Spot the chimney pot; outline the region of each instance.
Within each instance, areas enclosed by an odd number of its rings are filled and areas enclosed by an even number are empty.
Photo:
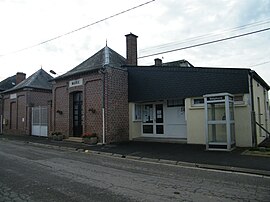
[[[157,58],[153,61],[155,61],[155,66],[162,66],[162,60],[159,58]]]
[[[129,65],[133,65],[137,66],[137,40],[138,36],[135,35],[131,33],[124,36],[126,36],[126,50],[127,64]]]
[[[24,79],[25,81],[26,75],[26,74],[21,72],[17,72],[16,77],[16,85],[23,81]]]

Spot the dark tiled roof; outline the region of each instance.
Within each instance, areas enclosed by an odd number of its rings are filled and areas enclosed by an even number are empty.
[[[7,92],[13,91],[25,88],[31,88],[40,89],[51,90],[52,88],[52,86],[50,82],[49,82],[53,77],[47,73],[47,72],[42,69],[39,69],[39,70],[30,76],[26,79],[24,80],[14,87],[4,92],[4,93]]]
[[[126,59],[122,56],[107,46],[105,46],[105,47],[89,58],[71,70],[64,74],[60,76],[55,78],[55,80],[60,79],[71,76],[76,74],[85,73],[90,71],[99,69],[104,67],[104,65],[106,65],[116,67],[121,67],[121,66],[126,64]]]
[[[130,102],[148,101],[168,99],[193,97],[202,96],[206,94],[227,92],[232,94],[245,93],[249,93],[248,76],[250,69],[222,68],[218,68],[180,67],[128,67],[129,97]]]
[[[0,91],[4,91],[14,87],[14,85],[16,82],[16,75],[9,77],[4,80],[0,82]]]

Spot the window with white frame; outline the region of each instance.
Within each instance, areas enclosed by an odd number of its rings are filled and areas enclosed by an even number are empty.
[[[193,98],[192,101],[192,106],[204,106],[204,98],[200,98],[202,97],[198,98]]]
[[[244,100],[244,96],[242,93],[241,95],[237,94],[239,95],[234,95],[234,102],[237,106],[237,104],[241,105],[239,104],[244,104],[245,103]]]
[[[245,104],[244,97],[244,95],[242,94],[236,94],[238,95],[234,95],[234,104],[238,105]],[[204,106],[204,98],[199,97],[197,98],[192,98],[192,106]]]
[[[134,104],[134,121],[141,121],[142,117],[142,106],[139,104]]]

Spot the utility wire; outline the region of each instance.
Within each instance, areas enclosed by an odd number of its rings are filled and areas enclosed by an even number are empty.
[[[29,46],[12,52],[1,55],[0,56],[1,57],[11,54],[24,51],[30,49],[44,44],[55,40],[71,34],[73,33],[89,27],[107,20],[118,16],[120,15],[136,9],[146,5],[155,1],[156,0],[151,0],[128,9],[112,15],[104,18],[100,20],[96,21],[92,23],[65,33],[52,38],[36,44],[34,45]]]
[[[269,63],[270,63],[270,61],[266,61],[264,62],[252,65],[249,67],[253,67],[263,65]]]
[[[193,45],[180,48],[172,49],[173,50],[164,51],[156,53],[145,55],[138,57],[138,59],[140,59],[148,57],[157,55],[162,54],[173,52],[181,50],[189,49],[192,48],[206,45],[220,42],[237,38],[245,36],[262,32],[270,30],[270,27],[267,28],[258,30],[242,34],[233,36],[220,39],[206,42]]]
[[[222,29],[220,33],[216,33],[214,32],[198,36],[189,38],[182,41],[174,42],[169,43],[155,46],[147,48],[141,49],[140,52],[148,52],[154,49],[154,50],[157,49],[168,48],[171,46],[173,46],[183,44],[189,42],[196,41],[202,39],[208,38],[210,37],[219,36],[223,34],[237,31],[242,30],[253,27],[270,23],[270,18],[266,18],[266,19],[252,23],[247,24],[231,28],[223,30]]]

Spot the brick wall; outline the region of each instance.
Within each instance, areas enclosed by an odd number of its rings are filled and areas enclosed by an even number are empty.
[[[110,143],[115,142],[128,141],[129,134],[128,133],[128,112],[129,114],[128,107],[128,75],[127,71],[123,71],[122,69],[110,68],[108,70],[106,89],[107,96],[106,101],[106,120],[107,124],[106,137],[106,142]]]
[[[52,111],[52,125],[51,132],[55,131],[56,132],[61,132],[65,135],[69,136],[69,103],[68,84],[64,81],[60,81],[53,85],[53,92]]]
[[[31,108],[35,106],[48,106],[48,100],[52,99],[51,98],[51,93],[47,91],[37,91],[34,90],[30,91],[22,91],[16,92],[16,97],[17,98],[11,99],[10,100],[10,95],[15,93],[7,94],[4,95],[3,100],[4,108],[3,117],[6,121],[6,124],[4,124],[3,129],[3,133],[10,134],[26,135],[30,135],[31,133],[32,113]]]
[[[19,92],[17,93],[16,94],[16,98],[12,99],[10,99],[10,94],[7,94],[3,96],[3,102],[4,106],[3,117],[5,119],[5,123],[7,123],[3,125],[3,133],[10,134],[25,134],[27,133],[23,130],[26,126],[24,120],[22,119],[26,117],[26,92]]]
[[[102,110],[103,88],[103,75],[97,72],[91,73],[69,78],[61,81],[57,81],[53,86],[53,102],[52,106],[53,112],[52,111],[53,126],[52,130],[61,132],[69,136],[73,136],[73,98],[72,94],[75,92],[81,91],[83,96],[83,133],[88,132],[94,132],[98,134],[99,142],[102,142],[102,134],[103,130],[102,123]],[[106,123],[105,127],[106,135],[106,143],[124,141],[128,140],[128,95],[127,76],[127,72],[125,71],[113,68],[108,68],[105,77],[105,113]],[[69,81],[83,78],[83,85],[73,87],[69,87]],[[63,112],[60,116],[56,111],[59,110]]]
[[[57,81],[53,86],[53,92],[52,115],[52,131],[57,131],[61,132],[67,136],[73,136],[73,93],[78,92],[82,92],[83,98],[83,114],[82,119],[83,129],[83,133],[88,132],[94,132],[98,134],[100,140],[102,140],[102,114],[101,110],[102,90],[102,84],[101,75],[97,73],[92,73],[92,74],[77,76],[69,78],[65,80]],[[69,87],[69,81],[83,78],[83,85],[73,87]],[[61,110],[62,114],[56,113]]]
[[[95,78],[93,77],[85,82],[84,91],[85,100],[84,98],[85,106],[84,110],[85,112],[84,114],[85,118],[85,125],[84,132],[90,132],[97,133],[98,135],[99,141],[102,142],[102,130],[103,132],[102,123],[102,80],[100,77],[100,75],[96,75]]]

